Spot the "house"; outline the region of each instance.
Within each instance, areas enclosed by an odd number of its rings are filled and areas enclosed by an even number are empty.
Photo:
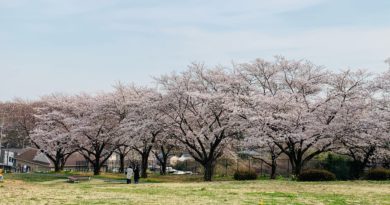
[[[51,171],[52,167],[54,167],[51,162],[39,149],[29,147],[24,149],[15,157],[16,161],[15,167],[16,171],[20,172],[41,171]]]

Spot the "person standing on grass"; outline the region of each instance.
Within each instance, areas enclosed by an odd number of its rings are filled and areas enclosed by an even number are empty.
[[[135,184],[138,184],[140,176],[139,171],[139,167],[137,164],[134,170],[134,180]]]
[[[132,168],[129,166],[126,171],[127,184],[131,184],[131,179],[133,175],[133,173],[134,173]]]

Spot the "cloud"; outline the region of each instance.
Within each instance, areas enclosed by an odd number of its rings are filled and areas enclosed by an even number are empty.
[[[236,31],[223,31],[223,32],[203,30],[195,28],[175,28],[163,30],[165,33],[174,36],[181,51],[188,51],[184,55],[194,56],[194,59],[200,59],[208,61],[214,61],[222,56],[225,56],[224,60],[234,59],[242,57],[246,60],[257,57],[269,57],[278,54],[286,55],[295,58],[302,58],[311,59],[325,65],[336,66],[350,66],[367,66],[378,63],[383,64],[383,60],[390,55],[390,38],[390,28],[366,28],[344,27],[335,27],[317,28],[308,30],[277,34],[260,32],[256,30]]]
[[[168,1],[146,0],[131,1],[117,0],[112,0],[108,1],[104,0],[38,0],[34,1],[24,0],[0,0],[0,9],[8,8],[19,9],[23,8],[47,17],[62,17],[78,15],[83,18],[103,20],[122,21],[130,21],[134,20],[141,21],[157,21],[161,23],[178,23],[182,22],[191,23],[218,23],[222,24],[229,23],[243,23],[243,20],[247,20],[263,16],[269,16],[280,13],[302,9],[319,4],[324,0],[245,0],[241,1],[231,0],[194,0],[186,1],[172,0]]]
[[[239,62],[249,61],[259,57],[269,59],[276,55],[283,55],[289,58],[300,59],[304,58],[336,70],[349,66],[353,68],[368,68],[375,72],[388,69],[382,61],[390,56],[390,28],[387,23],[361,24],[355,18],[347,19],[348,24],[339,24],[337,18],[331,18],[329,11],[335,6],[340,6],[339,11],[348,11],[348,3],[331,2],[324,0],[207,0],[171,0],[167,1],[155,0],[130,1],[120,0],[0,0],[0,24],[0,54],[3,58],[0,64],[0,71],[6,71],[10,77],[1,82],[0,91],[5,99],[11,96],[35,96],[53,91],[69,91],[110,89],[110,85],[116,80],[150,83],[150,75],[156,75],[182,69],[192,61],[204,61],[207,65],[228,64],[232,60]],[[382,11],[377,13],[377,18],[388,14]],[[351,10],[346,17],[359,14]],[[325,12],[321,9],[325,3],[329,6]],[[6,90],[10,86],[24,88]],[[315,13],[317,20],[309,19]]]

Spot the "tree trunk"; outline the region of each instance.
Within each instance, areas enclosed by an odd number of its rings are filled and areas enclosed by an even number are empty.
[[[204,164],[203,163],[204,171],[204,181],[212,181],[212,179],[214,171],[214,167],[213,162],[209,162],[211,161],[208,162]]]
[[[94,165],[93,166],[94,171],[93,169],[94,175],[100,175],[100,170],[101,168],[98,162]]]
[[[276,179],[276,171],[277,165],[276,160],[272,160],[271,165],[271,170],[270,179]]]
[[[160,174],[162,175],[166,175],[167,160],[163,160],[163,162],[159,164],[161,164],[160,170]]]
[[[149,154],[149,153],[144,153],[142,154],[141,165],[141,178],[147,178],[148,160]]]
[[[63,170],[63,166],[62,163],[64,159],[64,158],[60,151],[57,151],[55,157],[52,158],[46,154],[53,163],[54,165],[55,172],[59,172]]]
[[[101,167],[100,160],[100,156],[98,155],[94,156],[97,158],[94,160],[93,169],[94,175],[100,175]]]
[[[160,168],[160,175],[166,175],[166,166],[167,168],[166,164],[162,164]]]
[[[302,168],[301,162],[294,162],[296,163],[292,164],[293,173],[295,176],[299,176],[301,172]]]
[[[66,161],[68,157],[65,157],[65,156],[61,159],[60,170],[61,171],[63,171],[66,163]]]
[[[125,155],[121,153],[119,155],[120,160],[120,164],[119,173],[124,173],[124,169],[125,167],[124,163],[125,159]]]
[[[55,173],[56,172],[60,172],[61,170],[61,168],[60,161],[58,161],[54,162]]]
[[[169,148],[166,153],[163,148],[161,148],[162,152],[162,159],[159,159],[160,165],[161,165],[160,168],[160,174],[162,175],[166,175],[167,173],[167,167],[169,152]]]

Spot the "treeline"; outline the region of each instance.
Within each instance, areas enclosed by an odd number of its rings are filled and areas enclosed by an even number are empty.
[[[35,102],[21,101],[2,103],[0,108],[5,122],[4,128],[10,135],[20,138],[8,138],[8,143],[17,146],[30,143],[43,151],[55,166],[56,171],[60,171],[71,154],[78,151],[94,166],[94,174],[99,174],[102,166],[115,151],[120,155],[121,171],[123,171],[125,158],[131,152],[137,152],[142,169],[142,177],[147,177],[148,158],[153,154],[161,164],[161,173],[165,174],[168,157],[174,150],[189,153],[204,169],[204,180],[211,181],[217,159],[228,154],[236,154],[238,150],[255,151],[262,154],[256,157],[272,168],[271,178],[275,178],[278,158],[283,155],[289,159],[294,175],[299,175],[306,164],[312,159],[325,152],[332,152],[347,156],[356,164],[357,173],[361,174],[365,168],[373,164],[390,162],[390,71],[374,75],[361,70],[332,72],[307,61],[288,60],[282,57],[276,57],[274,61],[258,59],[252,62],[241,64],[236,64],[229,68],[218,66],[209,69],[203,64],[190,64],[188,69],[180,73],[161,76],[155,79],[157,87],[145,87],[119,84],[115,86],[112,92],[96,94],[81,94],[73,95],[55,94],[46,96]]]

